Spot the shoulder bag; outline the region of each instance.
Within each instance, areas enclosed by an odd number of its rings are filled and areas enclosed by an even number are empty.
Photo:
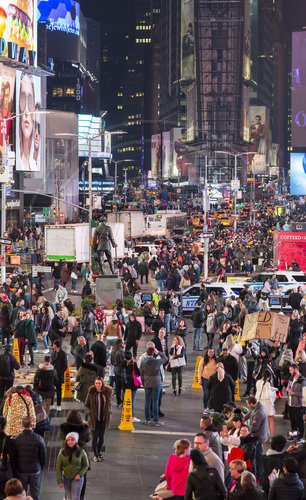
[[[132,373],[134,385],[137,387],[141,386],[142,385],[142,381],[141,377],[136,375],[135,372],[135,362],[133,362],[133,369]]]

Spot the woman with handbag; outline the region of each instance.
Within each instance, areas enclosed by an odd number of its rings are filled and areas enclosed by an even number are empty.
[[[274,419],[275,411],[274,404],[276,397],[277,388],[273,386],[271,380],[272,376],[270,370],[265,370],[261,379],[256,382],[256,392],[255,396],[257,400],[264,405],[267,411],[269,424],[270,433],[271,439],[274,434]]]
[[[33,402],[29,392],[25,390],[22,386],[13,387],[7,391],[7,396],[5,400],[3,411],[3,415],[7,421],[7,425],[5,431],[6,435],[11,436],[15,436],[23,431],[24,428],[22,423],[23,417],[29,416],[32,420],[33,428],[37,427],[36,426],[36,416]]]
[[[42,396],[35,392],[30,385],[25,385],[25,389],[30,395],[33,401],[36,418],[36,427],[34,428],[34,432],[44,438],[44,432],[50,430],[50,421],[48,416],[43,406],[43,400]]]
[[[125,351],[125,357],[123,369],[123,390],[131,389],[132,399],[132,422],[141,422],[135,415],[135,402],[137,390],[140,386],[142,382],[141,381],[140,372],[136,362],[135,362],[130,351]]]
[[[170,356],[169,361],[171,369],[172,377],[172,386],[174,395],[181,395],[182,385],[182,372],[183,368],[186,364],[185,355],[185,346],[182,337],[178,335],[175,335],[173,341],[170,351]],[[178,378],[178,393],[176,390],[176,378]]]

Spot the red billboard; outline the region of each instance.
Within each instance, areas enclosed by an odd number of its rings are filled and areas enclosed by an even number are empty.
[[[274,263],[278,270],[286,270],[290,265],[294,258],[299,266],[300,270],[306,272],[306,232],[285,232],[274,232]]]

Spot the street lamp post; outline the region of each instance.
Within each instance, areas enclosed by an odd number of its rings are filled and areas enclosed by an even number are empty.
[[[237,176],[237,157],[244,156],[242,155],[256,154],[256,152],[252,151],[238,153],[234,153],[226,151],[215,151],[216,154],[224,154],[232,156],[234,156],[234,185],[235,183],[234,190],[234,232],[236,232],[237,228]]]
[[[131,159],[122,159],[120,160],[112,160],[115,165],[114,180],[114,191],[115,201],[117,197],[117,178],[118,168],[118,164],[122,162],[127,162],[134,161]]]

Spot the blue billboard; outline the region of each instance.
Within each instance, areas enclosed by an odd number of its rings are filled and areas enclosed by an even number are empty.
[[[306,196],[306,153],[290,153],[290,195],[299,195]]]
[[[55,32],[59,32],[80,36],[80,5],[78,1],[72,0],[38,0],[38,22],[43,22],[47,24],[48,31]]]

